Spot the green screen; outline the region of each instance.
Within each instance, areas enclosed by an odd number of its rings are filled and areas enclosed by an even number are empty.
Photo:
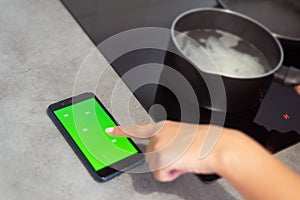
[[[94,98],[92,98],[83,101],[60,109],[55,111],[54,112],[57,117],[62,124],[80,149],[95,170],[97,171],[132,155],[138,152],[134,146],[130,142],[127,138],[113,137],[106,134],[105,131],[106,128],[116,126],[116,125],[113,121],[100,105]]]

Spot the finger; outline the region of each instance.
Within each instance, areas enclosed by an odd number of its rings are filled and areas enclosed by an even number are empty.
[[[154,171],[153,174],[155,179],[162,182],[168,182],[172,181],[176,179],[183,174],[187,173],[186,172],[181,170],[171,169],[162,169],[160,170]]]
[[[107,134],[115,136],[135,137],[138,138],[146,138],[144,139],[150,138],[157,134],[158,130],[158,123],[154,123],[152,124],[143,124],[128,126],[120,126],[112,127],[108,128],[105,130]]]
[[[299,85],[295,87],[296,92],[300,95],[300,85]]]
[[[147,147],[147,154],[145,155],[145,159],[148,165],[149,169],[153,174],[155,179],[162,182],[167,182],[172,181],[179,177],[181,175],[187,172],[183,171],[185,170],[180,170],[175,167],[175,165],[171,164],[173,165],[166,166],[166,164],[163,160],[163,156],[159,156],[159,154],[157,153],[153,153],[149,152],[149,146],[151,146],[151,144],[150,143]]]

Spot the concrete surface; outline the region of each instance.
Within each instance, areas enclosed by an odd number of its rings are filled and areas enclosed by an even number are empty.
[[[0,104],[0,198],[9,200],[20,199],[57,199],[62,200],[73,199],[146,199],[183,199],[187,200],[198,199],[240,199],[236,192],[223,180],[207,185],[200,182],[197,177],[190,174],[186,175],[171,183],[160,183],[154,180],[151,174],[124,174],[104,184],[99,184],[92,179],[45,113],[46,108],[49,104],[70,96],[81,91],[94,91],[109,108],[112,92],[118,77],[110,68],[104,72],[106,64],[101,54],[94,51],[86,61],[84,65],[87,70],[79,71],[84,60],[94,46],[70,15],[57,0],[0,0]],[[300,173],[300,144],[298,144],[276,155],[292,168]],[[130,106],[130,113],[133,121],[146,121],[150,119],[135,99],[131,97]],[[123,85],[122,92],[130,94]],[[122,119],[122,112],[116,111]]]

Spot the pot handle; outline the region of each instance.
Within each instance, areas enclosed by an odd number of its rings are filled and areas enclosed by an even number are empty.
[[[274,78],[277,82],[282,84],[286,86],[293,86],[300,85],[300,70],[294,67],[281,66],[279,70],[274,74]]]

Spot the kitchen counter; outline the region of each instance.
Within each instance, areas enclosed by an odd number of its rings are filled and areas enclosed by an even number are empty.
[[[104,184],[100,184],[94,181],[45,113],[46,108],[51,103],[85,91],[94,91],[109,109],[111,109],[113,92],[120,88],[122,95],[132,95],[122,82],[116,88],[114,87],[119,79],[116,74],[108,64],[76,22],[65,9],[59,1],[23,0],[0,0],[0,25],[0,138],[0,191],[2,199],[57,199],[61,200],[70,199],[159,199],[183,199],[187,200],[198,199],[241,199],[237,193],[223,178],[211,184],[204,184],[195,176],[189,173],[170,183],[162,183],[155,181],[150,173],[136,174],[124,174]],[[132,122],[144,122],[149,121],[149,117],[137,101],[132,96],[129,107],[131,119],[126,118],[126,112],[118,111],[118,106],[114,107],[113,112],[118,114],[117,119],[125,118]],[[300,144],[298,144],[274,155],[300,174]],[[122,123],[128,123],[123,119]]]

